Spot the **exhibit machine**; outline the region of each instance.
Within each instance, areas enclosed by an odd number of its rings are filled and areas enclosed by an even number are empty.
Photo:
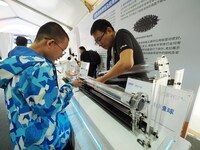
[[[126,74],[142,72],[149,72],[156,69],[159,74],[147,81],[144,81],[128,78],[125,89],[120,87],[116,84],[105,84],[97,82],[96,80],[87,76],[88,64],[83,62],[79,68],[80,74],[79,76],[84,82],[83,88],[75,89],[73,98],[67,111],[73,128],[75,140],[75,149],[105,149],[112,150],[110,149],[128,150],[132,149],[139,150],[149,149],[156,150],[172,149],[177,150],[179,149],[184,150],[190,149],[191,144],[180,136],[183,124],[191,101],[193,97],[193,93],[190,91],[181,90],[181,86],[183,75],[183,69],[176,72],[174,81],[170,76],[169,63],[165,56],[160,56],[153,65],[148,64],[138,65]],[[77,67],[72,66],[71,70],[77,70]]]

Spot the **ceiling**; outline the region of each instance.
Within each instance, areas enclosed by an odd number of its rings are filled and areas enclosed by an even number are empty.
[[[103,1],[101,0],[0,0],[0,11],[1,9],[0,18],[0,32],[5,32],[17,34],[30,35],[35,35],[39,27],[47,22],[52,21],[54,21],[58,23],[64,28],[66,32],[68,32],[74,28],[79,22],[99,4]]]

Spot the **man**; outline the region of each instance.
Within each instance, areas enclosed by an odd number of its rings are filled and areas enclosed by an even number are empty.
[[[28,41],[25,37],[21,36],[18,36],[16,39],[16,45],[19,46],[27,46]]]
[[[70,130],[70,124],[65,110],[73,94],[72,89],[73,86],[81,86],[82,82],[78,80],[67,83],[60,87],[58,86],[56,69],[53,62],[62,56],[69,43],[69,38],[67,34],[60,25],[54,22],[49,22],[40,27],[34,42],[30,47],[21,47],[20,52],[0,62],[0,88],[4,89],[5,98],[7,107],[10,126],[10,134],[13,147],[16,149],[46,150],[51,149],[61,150],[65,147],[69,140]]]
[[[111,24],[107,20],[103,19],[99,19],[94,22],[91,28],[90,33],[93,37],[96,43],[97,44],[103,48],[108,50],[107,55],[108,53],[107,60],[107,64],[108,68],[106,69],[110,69],[106,74],[102,76],[97,78],[96,80],[103,83],[109,80],[119,76],[125,72],[129,71],[133,66],[139,64],[143,64],[144,62],[143,54],[141,49],[138,43],[134,37],[129,31],[125,29],[121,29],[116,32],[115,31]],[[144,73],[139,73],[137,74],[133,74],[129,77],[140,78],[146,78],[146,74]],[[109,68],[112,67],[111,69]],[[124,86],[126,85],[121,85]]]
[[[15,42],[18,47],[19,45],[19,47],[12,50],[8,53],[8,57],[12,56],[10,55],[15,55],[16,51],[17,53],[22,52],[17,49],[21,49],[21,46],[27,46],[28,41],[25,37],[21,36],[19,36],[16,38],[16,42]]]
[[[96,78],[96,74],[98,65],[99,65],[101,60],[100,61],[100,57],[98,53],[94,51],[91,50],[87,51],[86,50],[84,46],[80,46],[79,49],[81,54],[80,57],[81,61],[88,62],[90,63],[88,74],[88,76],[95,78]]]

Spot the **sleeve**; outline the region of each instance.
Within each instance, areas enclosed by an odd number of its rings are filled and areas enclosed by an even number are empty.
[[[117,36],[116,39],[116,46],[118,54],[120,54],[123,50],[128,49],[133,49],[132,39],[131,38],[127,32],[120,31]]]
[[[50,65],[47,63],[40,64],[42,63],[38,64],[33,67],[28,68],[21,74],[19,83],[18,85],[23,96],[29,106],[33,111],[35,113],[41,116],[49,116],[57,113],[58,112],[63,111],[69,103],[69,101],[73,95],[72,88],[72,84],[70,83],[64,84],[60,89],[58,88],[57,77],[56,73],[53,69],[52,65]]]

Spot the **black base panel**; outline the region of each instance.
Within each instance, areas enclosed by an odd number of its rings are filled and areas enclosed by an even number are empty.
[[[132,130],[132,119],[130,115],[130,110],[122,105],[121,105],[113,100],[102,94],[94,90],[93,88],[86,85],[84,85],[84,86],[80,88],[80,90],[95,102],[102,107],[108,112],[124,125],[129,129]],[[120,108],[121,106],[121,109],[117,109]],[[121,111],[124,110],[126,111]]]

